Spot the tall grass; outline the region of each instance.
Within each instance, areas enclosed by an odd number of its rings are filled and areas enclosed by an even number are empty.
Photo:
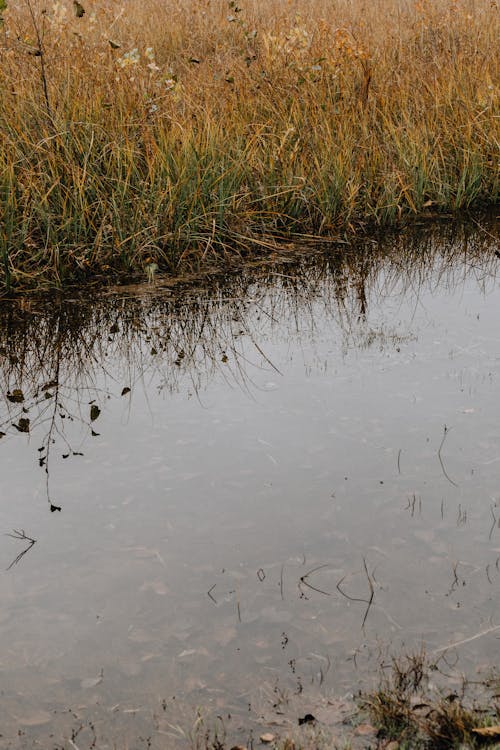
[[[132,275],[153,262],[169,272],[247,251],[266,236],[295,237],[302,233],[330,236],[375,224],[390,224],[423,212],[457,211],[499,202],[499,141],[500,21],[495,0],[352,0],[184,0],[82,0],[83,14],[68,0],[11,0],[3,12],[0,42],[0,286],[59,285],[98,276],[113,278]]]

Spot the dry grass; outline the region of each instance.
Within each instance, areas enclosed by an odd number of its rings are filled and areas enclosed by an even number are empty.
[[[82,0],[83,16],[70,0],[12,0],[3,12],[0,42],[0,286],[7,288],[62,284],[94,276],[121,277],[140,272],[151,262],[168,271],[245,252],[264,236],[294,236],[303,232],[329,236],[374,224],[387,224],[427,211],[456,211],[499,202],[499,10],[494,0],[354,0],[187,0],[181,4],[172,0]]]
[[[476,682],[474,686],[480,695],[474,699],[471,694],[473,692],[464,677],[460,691],[452,693],[437,689],[432,675],[440,672],[439,664],[429,660],[423,650],[416,653],[400,656],[391,660],[389,673],[384,675],[377,689],[362,696],[361,708],[367,710],[382,742],[393,740],[398,742],[400,748],[411,750],[451,750],[458,748],[471,750],[481,744],[481,737],[475,734],[476,730],[498,725],[499,718],[498,707],[495,698],[491,699],[492,686],[486,683]],[[490,745],[498,739],[498,732],[494,731],[489,739]]]

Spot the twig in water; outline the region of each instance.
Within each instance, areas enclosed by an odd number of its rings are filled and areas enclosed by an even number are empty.
[[[323,564],[312,569],[302,576],[300,578],[298,586],[300,592],[302,597],[304,596],[301,588],[302,584],[315,591],[322,594],[327,596],[331,596],[331,593],[320,589],[316,587],[311,584],[306,580],[310,575],[319,570],[330,566],[327,564]]]
[[[367,608],[364,615],[361,627],[362,631],[363,630],[371,607],[373,602],[374,596],[374,589],[372,581],[367,568],[366,560],[367,559],[363,558],[363,564],[367,579],[368,582],[370,595],[368,599],[363,598],[353,597],[345,593],[341,587],[342,582],[345,580],[346,576],[343,576],[337,584],[336,587],[339,592],[346,598],[352,601],[362,602],[367,604]]]
[[[490,577],[489,572],[490,564],[487,564],[485,569],[486,571],[486,576],[489,583],[492,584],[492,581]]]
[[[500,625],[496,625],[498,626],[493,626],[485,630],[479,632],[474,635],[449,644],[445,646],[440,647],[431,652],[433,654],[441,653],[451,648],[454,648],[471,642],[482,637],[499,630],[500,629]]]
[[[215,589],[216,585],[217,584],[213,584],[213,585],[207,592],[208,597],[215,603],[213,604],[217,604],[217,601],[211,592]]]
[[[398,474],[401,474],[400,461],[402,450],[403,449],[399,449],[398,453],[397,462]]]
[[[458,484],[451,479],[446,470],[442,459],[441,452],[443,446],[448,433],[450,428],[444,425],[444,429],[443,436],[440,446],[438,450],[438,456],[439,460],[443,473],[446,478],[453,486],[458,487]]]
[[[25,549],[21,551],[11,563],[6,570],[10,570],[13,566],[20,562],[20,561],[24,556],[33,546],[36,542],[36,540],[32,538],[28,537],[22,529],[20,531],[14,529],[12,533],[7,533],[6,535],[12,538],[19,540],[27,541],[28,545]]]
[[[281,599],[284,600],[284,565],[281,566],[280,577],[280,589]]]
[[[493,533],[494,530],[497,524],[497,519],[494,512],[494,505],[490,506],[490,510],[493,520],[491,528],[489,534],[489,541],[491,541]]]

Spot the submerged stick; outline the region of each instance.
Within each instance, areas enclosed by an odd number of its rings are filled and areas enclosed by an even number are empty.
[[[449,644],[438,648],[431,652],[433,654],[441,653],[451,648],[454,648],[471,642],[484,636],[497,631],[500,630],[500,625],[496,625],[498,626],[493,626],[483,631],[481,631],[471,636]]]

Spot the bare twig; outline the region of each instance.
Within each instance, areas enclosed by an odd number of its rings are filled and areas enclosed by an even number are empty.
[[[331,596],[331,592],[327,592],[314,586],[306,580],[310,576],[317,571],[331,566],[328,564],[323,564],[312,569],[302,576],[300,578],[298,586],[302,596],[304,596],[300,586],[304,585],[313,590],[317,592],[327,596]]]
[[[18,554],[14,560],[10,564],[6,570],[10,570],[13,566],[20,562],[20,561],[24,556],[33,546],[36,542],[36,540],[26,535],[25,530],[18,530],[14,529],[12,533],[7,533],[6,536],[19,540],[28,542],[28,546]]]
[[[366,559],[363,557],[363,564],[367,579],[369,588],[369,598],[352,597],[343,590],[341,586],[346,577],[344,575],[336,585],[337,590],[346,598],[352,601],[362,602],[368,604],[362,621],[361,629],[363,630],[374,599],[374,590],[373,583],[367,568]]]

